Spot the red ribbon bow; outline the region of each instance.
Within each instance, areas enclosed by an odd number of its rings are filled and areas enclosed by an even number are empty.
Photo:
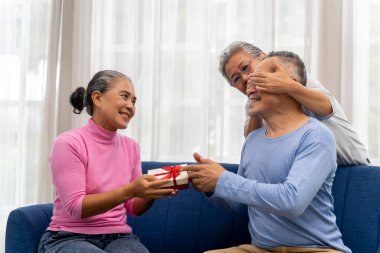
[[[180,171],[182,167],[179,165],[173,165],[175,166],[170,166],[162,167],[163,170],[167,171],[167,172],[156,174],[154,175],[156,176],[167,175],[164,177],[160,179],[168,179],[173,178],[174,187],[178,186],[177,185],[176,178],[177,177],[179,176],[181,172]]]

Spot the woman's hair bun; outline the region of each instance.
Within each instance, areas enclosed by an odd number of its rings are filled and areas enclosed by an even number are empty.
[[[76,114],[80,114],[82,111],[84,107],[84,101],[86,90],[84,87],[78,87],[70,96],[70,104],[74,107],[73,112]]]

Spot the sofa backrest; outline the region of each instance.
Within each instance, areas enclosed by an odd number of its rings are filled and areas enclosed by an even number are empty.
[[[177,196],[156,201],[150,210],[142,216],[136,218],[128,217],[128,222],[142,241],[152,253],[175,252],[200,252],[210,249],[221,248],[250,242],[247,225],[248,221],[247,215],[238,215],[216,208],[206,200],[202,194],[197,192],[191,187],[187,190],[180,191]],[[380,253],[379,243],[380,239],[380,167],[370,166],[350,166],[338,168],[333,186],[334,203],[338,226],[342,232],[344,242],[355,253]],[[52,213],[52,204],[41,204],[16,209],[11,212],[8,219],[6,235],[6,253],[35,253],[41,236],[49,224]],[[143,162],[143,170],[144,174],[148,169],[157,168],[175,164],[173,163],[151,162]],[[238,164],[221,164],[227,169],[233,172],[237,172]]]

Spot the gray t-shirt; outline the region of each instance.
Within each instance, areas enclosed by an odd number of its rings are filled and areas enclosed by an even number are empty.
[[[337,163],[339,166],[350,165],[369,165],[369,161],[368,154],[367,150],[364,144],[360,141],[359,137],[348,120],[341,106],[338,102],[328,90],[318,81],[312,78],[308,77],[306,87],[318,90],[324,94],[329,98],[333,110],[332,114],[326,116],[322,116],[316,115],[309,110],[304,107],[305,114],[306,114],[319,120],[325,125],[334,133],[336,141],[337,157]],[[249,116],[247,116],[246,126],[249,121]]]

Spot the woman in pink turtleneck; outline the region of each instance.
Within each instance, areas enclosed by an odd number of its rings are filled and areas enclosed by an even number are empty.
[[[106,70],[96,73],[88,85],[87,90],[82,87],[78,88],[71,94],[70,102],[74,108],[74,113],[79,114],[85,106],[88,114],[92,116],[87,125],[66,132],[57,137],[52,149],[50,159],[55,193],[53,217],[47,230],[42,236],[39,247],[39,253],[90,252],[135,253],[148,251],[132,233],[132,228],[126,224],[126,212],[134,217],[142,214],[149,209],[155,199],[176,194],[174,190],[158,188],[170,180],[157,180],[154,176],[146,175],[141,175],[141,164],[138,144],[130,138],[118,134],[117,129],[125,129],[135,113],[135,106],[136,98],[134,88],[129,78],[123,74],[115,71]]]

